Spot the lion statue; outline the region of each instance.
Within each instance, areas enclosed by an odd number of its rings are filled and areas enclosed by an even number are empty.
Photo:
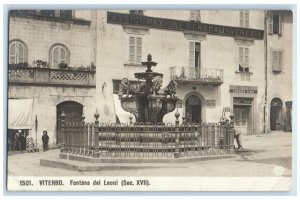
[[[177,84],[176,81],[172,80],[173,81],[170,81],[167,87],[163,90],[165,95],[169,95],[169,96],[174,98],[176,93]]]
[[[121,81],[121,84],[120,82],[119,87],[118,96],[121,97],[124,95],[130,96],[128,95],[134,95],[136,91],[136,85],[132,85],[130,84],[128,79],[127,78],[123,78]]]
[[[163,81],[162,77],[160,76],[156,76],[152,81],[153,84],[150,92],[153,94],[158,95],[158,91],[159,91],[162,85]]]

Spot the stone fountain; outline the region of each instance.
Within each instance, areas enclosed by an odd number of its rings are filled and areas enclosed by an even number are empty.
[[[152,56],[148,53],[147,62],[142,62],[143,66],[147,67],[146,72],[134,73],[135,76],[138,80],[138,84],[131,84],[127,78],[122,79],[119,89],[118,95],[121,102],[121,105],[124,110],[131,113],[136,117],[136,121],[139,123],[143,122],[144,123],[150,122],[155,124],[162,122],[164,115],[174,110],[176,106],[176,103],[179,99],[175,96],[176,92],[176,81],[171,81],[166,88],[161,91],[160,87],[161,88],[163,80],[163,74],[161,73],[153,72],[151,68],[156,66],[158,64],[152,61]]]

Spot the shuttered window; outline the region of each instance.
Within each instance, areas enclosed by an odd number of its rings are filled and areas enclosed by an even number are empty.
[[[273,34],[282,35],[283,27],[283,16],[282,14],[269,12],[268,15],[268,34]]]
[[[247,10],[240,10],[240,25],[241,27],[245,27],[248,28],[249,26],[249,11]]]
[[[189,73],[188,73],[190,78],[198,78],[200,76],[201,58],[201,49],[200,42],[189,42]]]
[[[249,67],[250,69],[249,60],[249,48],[247,47],[239,47],[239,70],[237,71],[244,72],[248,72],[250,71]]]
[[[272,50],[272,68],[274,72],[281,72],[283,68],[283,50]]]
[[[27,48],[25,44],[20,41],[14,41],[10,43],[9,50],[9,63],[11,64],[15,64],[27,62]]]
[[[201,14],[200,10],[191,10],[190,13],[190,20],[193,21],[201,21]]]
[[[69,52],[67,48],[65,46],[61,45],[56,45],[52,47],[50,52],[51,54],[50,56],[51,60],[51,64],[52,68],[58,68],[58,65],[61,63],[67,63],[69,66]]]
[[[142,55],[142,39],[143,38],[139,37],[130,36],[129,39],[129,63],[132,64],[139,64],[141,63]]]
[[[195,65],[195,42],[189,42],[189,76],[190,78],[194,78],[195,74],[194,72],[196,71],[194,71]]]

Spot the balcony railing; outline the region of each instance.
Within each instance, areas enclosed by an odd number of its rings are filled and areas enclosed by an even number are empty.
[[[185,69],[187,68],[183,67],[175,66],[174,67],[170,67],[170,71],[171,79],[183,84],[188,83],[194,83],[204,85],[211,85],[218,86],[222,84],[223,82],[223,69],[201,69],[200,72],[196,72],[194,69],[191,71]]]
[[[75,70],[52,69],[46,68],[19,67],[9,67],[8,72],[8,77],[9,83],[31,84],[42,85],[51,85],[72,86],[91,87],[95,87],[95,71]]]

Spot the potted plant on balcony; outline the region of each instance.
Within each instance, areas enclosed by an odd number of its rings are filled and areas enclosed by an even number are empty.
[[[60,69],[67,69],[68,68],[68,64],[63,61],[61,63],[60,62],[58,66],[59,68]]]
[[[35,61],[34,59],[33,63],[34,67],[41,68],[41,67],[46,68],[48,66],[46,61],[38,60]]]

